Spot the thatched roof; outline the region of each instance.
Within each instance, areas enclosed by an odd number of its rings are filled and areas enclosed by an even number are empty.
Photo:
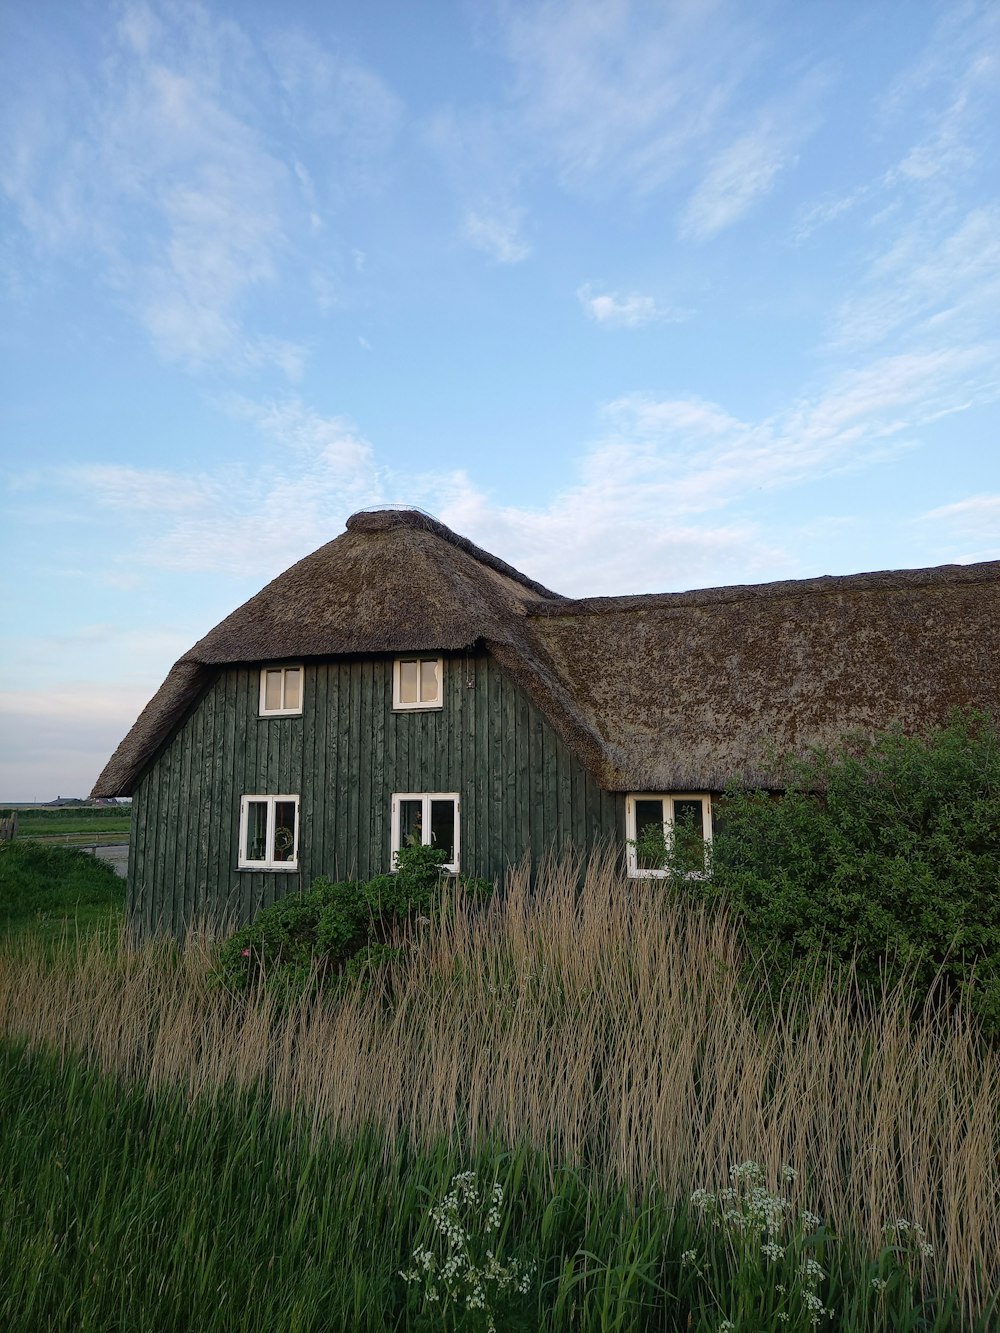
[[[718,790],[737,772],[765,785],[781,785],[772,759],[777,752],[834,743],[846,729],[879,730],[896,721],[910,731],[941,723],[951,707],[973,705],[1000,712],[1000,562],[866,574],[658,595],[570,599],[557,595],[417,510],[356,513],[342,535],[290,568],[221,623],[179,660],[112,758],[94,788],[93,796],[126,795],[222,665],[333,656],[486,646],[523,687],[601,784],[614,791]]]

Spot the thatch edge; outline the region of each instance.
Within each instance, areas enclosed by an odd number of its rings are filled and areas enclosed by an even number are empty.
[[[102,771],[91,792],[91,798],[107,798],[131,795],[138,780],[198,701],[215,675],[215,669],[184,657],[174,664],[164,682],[147,704]]]

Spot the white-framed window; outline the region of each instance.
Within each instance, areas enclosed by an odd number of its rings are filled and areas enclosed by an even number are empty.
[[[705,875],[712,834],[711,796],[706,793],[682,793],[648,794],[631,794],[626,797],[626,839],[628,876],[635,878],[664,877],[669,873],[664,862],[670,858],[687,875]]]
[[[292,871],[298,869],[299,819],[299,795],[244,795],[241,799],[238,867],[246,869]]]
[[[397,658],[394,662],[393,673],[393,710],[405,710],[440,709],[443,705],[443,658],[437,657],[414,656]]]
[[[260,676],[259,715],[269,717],[298,715],[302,713],[303,682],[303,669],[300,665],[262,667]]]
[[[393,866],[400,848],[413,845],[431,845],[446,851],[448,857],[441,868],[452,873],[458,873],[460,861],[460,799],[458,793],[399,793],[392,796],[391,813],[391,852]]]

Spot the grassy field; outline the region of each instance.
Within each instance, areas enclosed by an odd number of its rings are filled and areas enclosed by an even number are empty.
[[[51,956],[20,940],[0,953],[4,1160],[10,1191],[0,1223],[4,1328],[256,1330],[488,1328],[487,1311],[467,1308],[472,1263],[499,1329],[727,1329],[936,1330],[995,1328],[1000,1271],[1000,1061],[962,1014],[931,1006],[915,1019],[905,986],[874,995],[833,976],[775,1002],[762,984],[747,983],[741,946],[726,918],[671,902],[659,885],[626,884],[595,866],[581,895],[569,870],[553,869],[534,895],[521,882],[484,912],[455,907],[442,923],[422,927],[389,987],[279,1011],[266,993],[240,1002],[213,984],[206,941],[138,950],[97,937]],[[485,1195],[459,1229],[470,1237],[465,1258],[453,1225],[467,1198],[445,1207],[453,1249],[428,1212],[463,1168],[475,1171]],[[523,1293],[485,1276],[487,1247],[530,1279]],[[450,1255],[461,1284],[460,1310],[448,1305],[444,1271]],[[489,1214],[494,1181],[504,1192],[493,1228]]]
[[[62,843],[95,845],[127,842],[131,827],[131,807],[67,807],[63,808],[27,808],[16,810],[0,810],[0,818],[17,813],[17,837],[44,841],[55,840]]]
[[[78,850],[49,846],[18,840],[11,843],[0,843],[0,942],[13,936],[27,936],[50,948],[63,939],[73,940],[96,931],[117,933],[124,907],[124,883],[111,867],[93,856]]]

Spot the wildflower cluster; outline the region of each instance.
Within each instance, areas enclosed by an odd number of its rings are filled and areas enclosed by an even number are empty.
[[[887,1241],[903,1253],[926,1258],[933,1257],[934,1248],[927,1238],[926,1233],[921,1225],[904,1218],[896,1218],[885,1226],[884,1230]]]
[[[698,1188],[689,1199],[694,1210],[723,1235],[737,1267],[737,1288],[746,1288],[748,1297],[766,1283],[776,1304],[773,1315],[777,1323],[789,1324],[794,1316],[814,1327],[834,1312],[826,1307],[818,1291],[827,1275],[819,1260],[805,1252],[805,1230],[819,1228],[822,1219],[805,1209],[797,1215],[787,1194],[766,1188],[764,1172],[756,1162],[746,1161],[730,1168],[731,1186],[715,1193]],[[792,1186],[797,1173],[788,1165],[782,1170],[782,1185]],[[688,1250],[681,1260],[684,1267],[698,1267],[696,1254]],[[733,1328],[730,1320],[724,1320],[719,1329]],[[767,1276],[778,1265],[781,1271]],[[786,1279],[775,1283],[776,1275]]]
[[[502,1263],[494,1249],[501,1222],[504,1194],[499,1182],[484,1193],[473,1170],[454,1175],[449,1192],[429,1212],[428,1219],[436,1235],[429,1246],[418,1246],[412,1253],[414,1267],[399,1274],[407,1284],[423,1287],[424,1302],[441,1307],[481,1313],[487,1333],[495,1333],[497,1302],[513,1295],[524,1295],[529,1290],[534,1269],[512,1258]]]

